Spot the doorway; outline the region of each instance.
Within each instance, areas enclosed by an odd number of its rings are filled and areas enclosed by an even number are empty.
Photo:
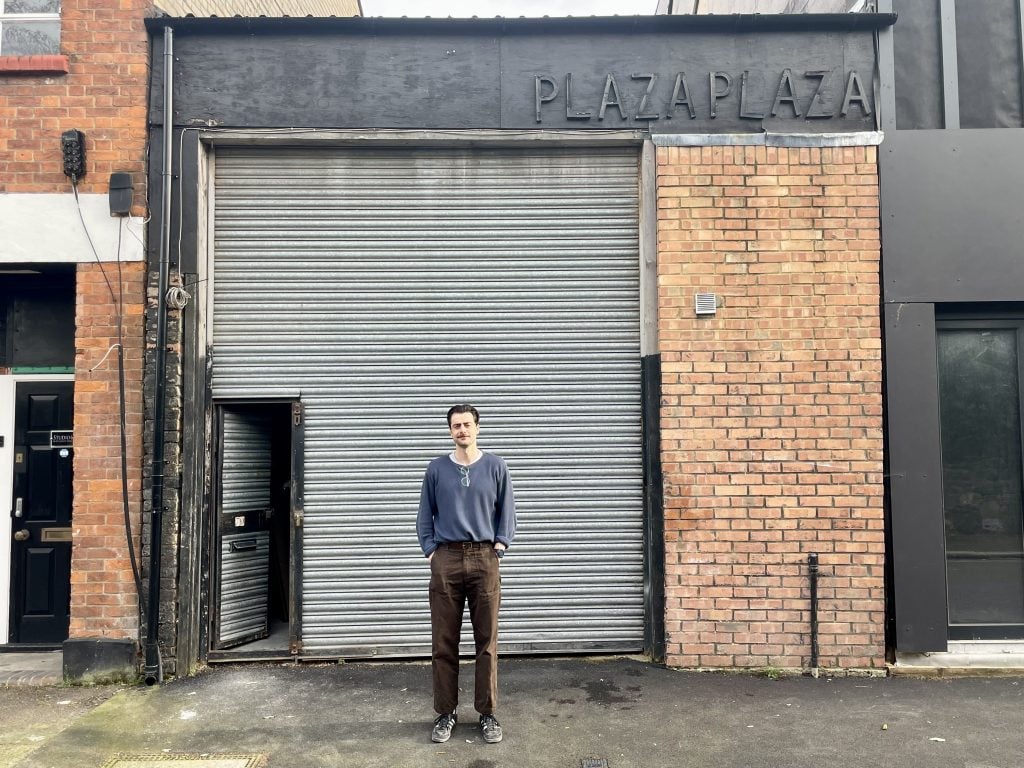
[[[300,402],[273,402],[219,403],[215,406],[216,423],[212,567],[210,660],[245,657],[282,658],[298,652],[300,643],[299,582],[296,571],[301,532],[301,456],[302,412]]]
[[[949,633],[950,639],[1024,639],[1024,452],[1022,448],[1022,364],[1024,360],[1024,319],[940,321],[937,338]]]
[[[11,522],[9,644],[57,648],[68,636],[70,613],[70,587],[72,532],[73,405],[74,381],[51,381],[19,381],[15,385],[13,472]]]

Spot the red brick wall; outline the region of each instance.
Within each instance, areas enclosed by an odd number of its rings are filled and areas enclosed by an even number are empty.
[[[36,57],[13,58],[0,56],[0,192],[70,192],[69,178],[63,174],[60,135],[64,131],[75,128],[85,133],[87,172],[79,184],[80,193],[106,193],[111,171],[131,171],[135,179],[137,214],[144,214],[144,148],[146,136],[147,79],[149,70],[147,38],[142,21],[152,8],[149,0],[62,0],[61,27],[61,53],[66,57],[68,73],[23,74],[25,61]]]
[[[77,271],[74,494],[71,615],[70,637],[138,638],[138,603],[127,547],[122,499],[118,394],[118,373],[116,350],[100,362],[117,340],[117,311],[110,292],[119,293],[117,264],[81,264]],[[137,557],[140,562],[141,519],[142,415],[144,265],[140,262],[121,265],[121,289],[124,303],[123,324],[130,516]]]
[[[878,178],[875,147],[795,149],[762,147],[658,148],[660,340],[663,367],[662,444],[665,479],[667,661],[682,667],[807,667],[810,650],[807,553],[820,553],[819,620],[820,668],[884,667],[884,560]],[[696,292],[715,292],[723,303],[714,317],[696,317],[692,306]]]
[[[145,215],[145,160],[148,48],[143,18],[152,11],[149,0],[61,0],[61,56],[12,58],[0,56],[0,193],[72,193],[70,180],[63,174],[60,133],[73,128],[85,133],[86,173],[77,186],[80,193],[106,194],[111,171],[132,172],[135,188],[134,215]],[[75,458],[71,619],[70,637],[137,638],[139,624],[137,599],[127,553],[122,506],[116,354],[93,370],[117,339],[115,304],[98,263],[81,263],[77,273],[75,402]],[[135,539],[139,538],[141,489],[143,263],[121,264],[127,382],[129,495]],[[109,263],[102,266],[115,294],[118,290],[118,265]],[[52,225],[79,229],[78,219],[61,222],[58,217]],[[91,253],[55,254],[55,258],[90,257]]]

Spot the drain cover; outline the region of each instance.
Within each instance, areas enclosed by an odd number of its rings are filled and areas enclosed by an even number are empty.
[[[143,754],[137,755],[119,754],[104,764],[101,768],[169,768],[168,764],[183,764],[200,768],[265,768],[267,764],[267,755],[257,754],[244,755],[234,754],[204,754],[164,753],[162,754]]]
[[[610,768],[607,759],[600,758],[586,758],[581,761],[582,763],[581,768]]]

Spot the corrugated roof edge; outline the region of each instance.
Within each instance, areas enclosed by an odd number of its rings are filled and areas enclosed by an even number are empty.
[[[657,16],[614,16],[515,18],[468,18],[312,17],[175,17],[164,15],[147,18],[144,23],[151,32],[161,30],[166,26],[189,33],[237,33],[303,31],[309,33],[346,32],[379,34],[421,32],[454,32],[477,33],[495,29],[511,33],[538,32],[590,32],[600,30],[633,32],[720,32],[797,31],[871,31],[889,27],[897,21],[897,13],[836,13],[832,14],[764,14]]]

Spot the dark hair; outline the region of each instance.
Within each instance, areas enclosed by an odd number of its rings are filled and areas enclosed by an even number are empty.
[[[467,403],[453,405],[447,412],[447,418],[448,426],[451,427],[451,419],[454,414],[471,413],[476,424],[479,424],[479,412],[475,407]]]

